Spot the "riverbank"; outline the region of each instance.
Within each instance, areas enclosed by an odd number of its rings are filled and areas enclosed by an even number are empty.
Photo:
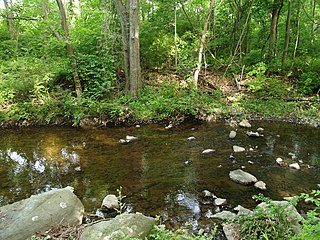
[[[0,107],[0,126],[5,127],[49,125],[66,125],[84,128],[153,123],[172,123],[177,124],[188,119],[192,119],[209,122],[230,119],[240,120],[241,119],[283,121],[320,127],[320,100],[318,96],[305,96],[301,94],[290,84],[279,80],[269,79],[268,85],[264,79],[263,88],[252,87],[262,83],[254,79],[246,82],[238,89],[231,79],[215,76],[211,76],[197,89],[192,88],[184,81],[175,79],[165,82],[146,81],[143,89],[137,98],[131,98],[126,96],[121,92],[114,90],[113,96],[106,99],[98,99],[86,97],[79,100],[74,97],[71,92],[64,90],[52,93],[42,98],[33,98],[26,101],[13,102],[5,101]]]

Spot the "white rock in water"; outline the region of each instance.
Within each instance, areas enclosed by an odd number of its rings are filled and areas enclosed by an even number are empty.
[[[267,188],[266,187],[266,183],[263,182],[263,181],[259,181],[255,183],[254,186],[256,188],[262,190],[266,190]]]
[[[186,139],[190,141],[192,140],[196,140],[197,139],[193,136],[189,137]]]
[[[207,190],[203,190],[204,197],[212,197],[213,194],[209,191]]]
[[[290,164],[289,167],[292,168],[297,169],[297,170],[301,169],[299,164],[297,163],[292,163],[294,164]]]
[[[217,206],[225,205],[227,202],[227,200],[225,199],[220,198],[216,198],[214,201],[214,204]]]
[[[258,181],[256,177],[251,174],[244,171],[240,169],[236,169],[238,170],[231,171],[229,174],[230,179],[237,183],[243,184],[246,185],[253,183],[256,183]]]
[[[277,164],[281,166],[285,165],[284,160],[281,158],[277,158],[276,161]]]
[[[264,130],[264,129],[260,127],[260,128],[257,129],[258,132],[263,132]]]
[[[204,154],[209,154],[215,152],[215,150],[211,149],[206,149],[201,153]]]
[[[126,138],[127,141],[130,141],[138,139],[138,137],[127,135]]]
[[[236,152],[241,152],[245,151],[245,148],[238,146],[233,146],[233,151]]]
[[[258,132],[248,131],[245,133],[250,137],[260,137],[261,136]]]
[[[239,124],[239,126],[246,128],[250,128],[251,126],[251,124],[247,121],[249,120],[242,120]]]
[[[252,211],[248,209],[243,207],[240,205],[239,205],[233,209],[238,212],[238,215],[242,215],[251,214],[252,212]]]
[[[236,131],[232,131],[234,130],[230,131],[229,136],[230,139],[232,139],[236,137]]]

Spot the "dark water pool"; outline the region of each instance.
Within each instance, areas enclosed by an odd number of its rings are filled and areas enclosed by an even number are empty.
[[[202,190],[209,190],[219,197],[227,199],[228,203],[224,208],[230,209],[240,204],[251,209],[256,204],[250,197],[261,192],[252,186],[242,186],[229,180],[229,172],[242,167],[267,184],[267,190],[263,194],[274,199],[278,199],[314,189],[320,181],[320,129],[304,126],[283,123],[255,122],[250,130],[254,131],[259,127],[264,128],[264,137],[254,138],[246,136],[247,129],[238,128],[236,139],[228,139],[229,132],[234,128],[224,123],[203,124],[187,123],[166,130],[163,126],[150,125],[138,127],[109,128],[94,130],[77,129],[66,127],[44,127],[0,130],[0,206],[20,200],[41,192],[70,185],[74,187],[76,195],[81,199],[88,213],[96,213],[105,194],[118,194],[116,190],[122,185],[126,203],[131,209],[151,216],[160,215],[167,225],[173,227],[189,222],[195,229],[210,223],[208,216],[216,210],[213,204],[203,204]],[[275,161],[278,156],[289,162],[303,160],[302,168],[298,170],[278,166]],[[136,136],[140,138],[125,145],[118,142],[127,135]],[[247,151],[240,153],[233,153],[232,145],[244,146]],[[215,153],[208,155],[200,154],[206,148],[214,149]],[[186,139],[192,135],[197,139],[190,141]],[[186,165],[186,160],[192,163]],[[249,165],[248,160],[254,163]]]

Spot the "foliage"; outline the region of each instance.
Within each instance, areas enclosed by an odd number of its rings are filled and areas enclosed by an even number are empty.
[[[307,218],[302,221],[301,229],[300,227],[301,232],[292,239],[299,240],[306,240],[319,239],[320,237],[320,227],[319,223],[320,219],[320,191],[318,190],[314,190],[309,194],[303,193],[300,195],[300,199],[307,199],[315,205],[315,207],[307,212]]]
[[[257,207],[253,210],[253,214],[244,215],[240,215],[232,221],[242,224],[242,239],[253,239],[251,240],[260,239],[291,239],[294,234],[292,227],[292,223],[288,221],[287,217],[288,215],[288,209],[285,207],[275,203],[270,199],[260,194],[252,198],[258,201],[262,201],[268,204],[267,210],[259,207]]]
[[[320,75],[316,72],[304,72],[306,73],[302,73],[298,80],[298,83],[300,92],[304,93],[305,94],[310,94],[314,92],[312,91],[319,90],[320,88]]]
[[[157,225],[159,226],[155,226],[152,232],[147,238],[147,240],[165,240],[163,239],[170,240],[202,240],[215,239],[216,231],[217,231],[217,227],[215,224],[213,229],[210,233],[196,234],[191,234],[185,229],[180,229],[176,231],[169,230],[167,229],[162,225]]]

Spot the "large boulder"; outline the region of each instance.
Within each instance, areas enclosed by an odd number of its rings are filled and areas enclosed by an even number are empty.
[[[0,208],[0,239],[20,240],[24,240],[31,237],[36,232],[43,231],[51,227],[59,225],[78,225],[82,223],[84,208],[82,203],[73,192],[73,188],[67,187],[63,189],[50,190],[52,191],[32,196],[29,198]]]
[[[122,214],[111,220],[107,221],[103,221],[86,227],[80,237],[80,240],[86,240],[90,239],[95,240],[103,240],[105,239],[112,240],[136,238],[143,239],[148,235],[153,227],[156,223],[157,219],[145,216],[139,213],[134,214]]]
[[[244,171],[240,169],[236,169],[238,170],[231,171],[229,174],[230,179],[237,183],[244,184],[242,185],[247,185],[252,183],[256,183],[258,181],[256,177],[251,174]]]

